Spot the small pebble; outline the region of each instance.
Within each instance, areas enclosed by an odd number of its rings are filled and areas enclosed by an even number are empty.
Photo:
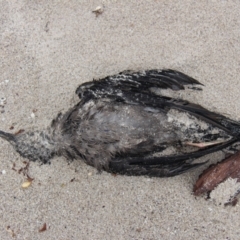
[[[27,181],[23,182],[21,186],[23,187],[21,188],[27,188],[31,185],[32,181]]]
[[[35,115],[32,111],[31,115],[31,119],[32,117],[34,120],[35,116]]]

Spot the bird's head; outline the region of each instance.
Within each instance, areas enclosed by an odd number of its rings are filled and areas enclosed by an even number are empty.
[[[13,134],[1,131],[0,132],[0,137],[8,141],[14,148],[22,157],[27,158],[32,161],[36,161],[39,160],[44,163],[47,163],[55,154],[55,148],[54,143],[46,132],[38,132],[40,131],[32,132],[25,132],[17,134]]]

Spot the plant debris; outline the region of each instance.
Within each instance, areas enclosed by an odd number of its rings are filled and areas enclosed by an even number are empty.
[[[34,179],[35,178],[30,177],[29,174],[29,170],[30,162],[26,161],[24,161],[22,162],[26,165],[25,166],[20,168],[21,169],[16,169],[16,165],[17,164],[13,163],[12,170],[16,171],[19,174],[21,174],[22,172],[23,176],[27,177],[26,182],[25,180],[22,184],[22,188],[28,188],[31,184]]]
[[[202,194],[207,193],[209,194],[219,186],[219,188],[223,186],[224,183],[229,188],[231,187],[234,191],[234,193],[230,193],[230,189],[228,189],[229,191],[230,196],[228,196],[230,200],[226,202],[225,205],[236,205],[237,201],[237,196],[240,192],[239,185],[238,187],[240,180],[240,151],[238,151],[238,152],[228,157],[222,161],[216,164],[210,166],[208,169],[204,170],[195,184],[193,191],[195,196],[198,196]],[[227,184],[230,184],[229,187]],[[228,183],[227,182],[226,180],[228,180]]]
[[[74,178],[70,180],[70,182],[74,182],[75,180],[75,176]]]
[[[26,161],[22,162],[26,165],[18,170],[19,175],[21,173],[23,173],[23,175],[28,177],[29,179],[30,177],[28,175],[29,168],[30,164],[30,162]]]
[[[28,181],[28,180],[22,183],[22,188],[27,188],[31,186],[32,182],[33,181]]]
[[[25,131],[24,129],[21,129],[16,132],[15,131],[15,135],[17,135]]]
[[[23,187],[21,188],[28,188],[32,183],[33,179],[32,178],[28,178],[25,182],[23,182],[21,186]]]
[[[6,229],[11,235],[11,237],[16,237],[16,235],[13,230],[12,230],[10,226],[7,226]]]
[[[43,232],[47,230],[47,226],[45,222],[43,225],[39,230],[39,232]]]
[[[103,13],[104,11],[102,6],[98,6],[95,8],[96,9],[91,12],[95,13],[96,17],[97,17]]]

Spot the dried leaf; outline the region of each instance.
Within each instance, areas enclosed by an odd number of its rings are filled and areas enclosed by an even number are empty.
[[[27,181],[33,182],[32,181],[35,179],[28,176]]]
[[[12,230],[10,226],[7,226],[6,229],[11,235],[11,237],[16,237],[16,235],[13,230]]]
[[[17,164],[13,163],[12,170],[17,171],[18,171],[15,167],[17,166],[15,165]]]
[[[39,232],[43,232],[47,230],[47,226],[45,222],[42,227],[42,228],[39,229]]]
[[[25,131],[24,129],[20,129],[19,131],[15,132],[15,135],[17,135]]]
[[[204,170],[195,184],[193,191],[196,196],[200,195],[207,192],[210,192],[222,182],[229,178],[236,179],[240,182],[240,151],[238,151],[238,152],[223,160],[223,161],[209,167],[208,169]]]

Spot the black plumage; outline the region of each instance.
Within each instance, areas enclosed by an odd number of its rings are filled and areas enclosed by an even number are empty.
[[[128,175],[143,175],[163,177],[177,175],[204,163],[192,163],[195,159],[205,155],[225,148],[239,140],[240,130],[240,124],[217,113],[212,112],[200,106],[181,99],[177,99],[155,94],[151,88],[170,89],[174,91],[182,90],[187,86],[194,89],[200,89],[194,85],[202,85],[198,81],[178,71],[172,70],[150,70],[139,72],[125,71],[116,75],[82,84],[77,88],[76,92],[80,98],[80,102],[64,114],[59,114],[48,128],[42,131],[28,132],[15,135],[0,131],[0,136],[9,141],[22,156],[34,161],[39,160],[46,164],[54,155],[64,156],[68,159],[81,159],[88,164],[95,167],[99,170]],[[206,147],[199,150],[196,146],[202,146]]]

